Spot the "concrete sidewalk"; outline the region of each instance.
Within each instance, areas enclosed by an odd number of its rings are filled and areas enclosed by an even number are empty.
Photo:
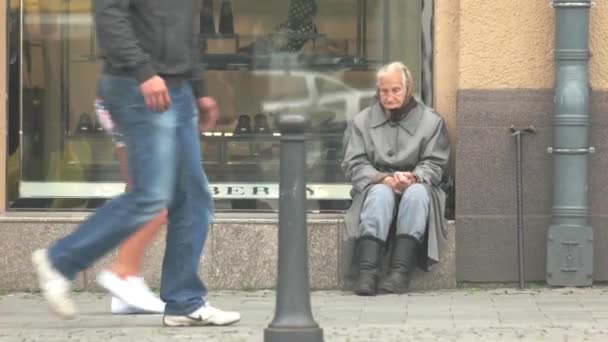
[[[549,289],[527,290],[502,289],[484,290],[465,289],[449,291],[413,293],[406,295],[385,295],[374,297],[359,297],[343,292],[313,292],[312,297],[313,315],[324,331],[325,342],[386,341],[608,341],[608,288],[590,288],[586,289]],[[40,295],[21,293],[0,296],[0,341],[163,341],[171,339],[177,341],[263,341],[263,330],[272,319],[276,295],[271,290],[251,292],[216,292],[209,295],[212,304],[222,309],[236,309],[242,313],[243,319],[238,325],[227,327],[171,328],[162,327],[160,315],[143,315],[113,316],[109,314],[109,298],[106,294],[74,293],[81,314],[77,319],[69,321],[60,320],[50,313]]]

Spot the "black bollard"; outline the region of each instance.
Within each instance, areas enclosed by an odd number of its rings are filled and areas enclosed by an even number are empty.
[[[279,249],[277,290],[277,294],[274,319],[264,331],[264,342],[323,342],[323,331],[314,320],[311,312],[308,265],[306,207],[306,187],[305,132],[310,120],[301,115],[285,114],[277,117],[276,124],[281,134],[280,156],[279,215]]]

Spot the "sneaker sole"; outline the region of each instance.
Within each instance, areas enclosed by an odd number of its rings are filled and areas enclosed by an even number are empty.
[[[122,309],[112,309],[111,307],[111,314],[114,315],[158,315],[163,314],[163,312],[155,311],[148,311],[141,309],[128,307],[130,308]]]
[[[118,305],[112,301],[110,306],[110,310],[111,314],[116,315],[158,315],[164,313],[164,308],[162,311],[158,310],[150,311],[129,305],[125,303]]]
[[[192,318],[181,316],[171,317],[163,316],[163,325],[169,327],[178,327],[201,326],[227,326],[232,325],[239,322],[240,318],[234,321],[222,324],[218,324],[208,321],[199,320]]]

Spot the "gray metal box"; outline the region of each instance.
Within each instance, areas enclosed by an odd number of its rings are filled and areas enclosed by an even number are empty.
[[[592,228],[588,226],[560,225],[554,225],[549,227],[547,245],[547,283],[552,286],[588,286],[592,285],[593,279],[593,232]]]

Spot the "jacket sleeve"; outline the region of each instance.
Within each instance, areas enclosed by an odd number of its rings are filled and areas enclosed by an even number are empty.
[[[131,4],[131,0],[94,0],[94,14],[98,43],[103,52],[104,56],[113,68],[120,68],[132,71],[139,84],[153,76],[157,73],[151,62],[151,57],[140,47],[128,17]]]
[[[345,134],[346,147],[342,164],[342,168],[346,178],[358,192],[362,192],[366,187],[372,184],[381,182],[388,174],[379,171],[372,165],[368,158],[365,147],[365,143],[362,132],[353,121],[350,121]]]
[[[198,99],[202,97],[207,96],[207,87],[205,75],[205,70],[202,65],[202,57],[201,52],[200,39],[198,39],[200,32],[193,32],[195,39],[193,39],[191,49],[192,68],[189,73],[189,77],[190,83],[192,87],[195,98]],[[199,14],[201,13],[197,13],[197,18]]]
[[[420,181],[434,185],[440,185],[444,171],[448,163],[450,153],[450,149],[446,127],[443,119],[440,119],[433,133],[422,150],[420,159],[413,171],[416,176]]]
[[[192,87],[194,95],[196,99],[207,96],[207,88],[204,76],[202,71],[199,71],[195,70],[191,75],[190,79],[190,83]]]

